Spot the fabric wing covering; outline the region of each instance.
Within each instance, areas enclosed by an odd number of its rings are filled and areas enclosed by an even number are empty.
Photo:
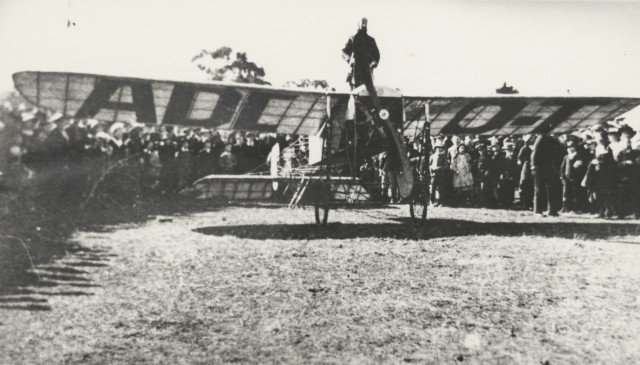
[[[421,130],[425,120],[425,103],[429,102],[429,111],[431,123],[431,134],[484,135],[517,135],[539,133],[565,133],[585,128],[614,119],[640,105],[640,98],[583,97],[509,97],[454,97],[450,98],[436,97],[404,97],[405,121],[404,135],[410,136]]]
[[[13,74],[15,87],[31,104],[61,112],[71,118],[93,118],[108,122],[136,120],[141,123],[156,125],[160,124],[305,135],[316,134],[330,113],[340,121],[345,117],[338,115],[349,98],[349,94],[287,89],[227,83],[193,83],[83,74],[27,71]],[[613,119],[640,105],[640,98],[583,97],[505,97],[403,97],[404,121],[403,135],[411,137],[423,130],[425,103],[429,103],[431,134],[486,135],[500,135],[546,133],[564,133],[589,127]]]
[[[346,104],[348,94],[328,94],[324,92],[286,89],[238,84],[218,83],[195,83],[129,78],[86,74],[43,72],[21,72],[13,75],[15,87],[25,99],[37,106],[61,112],[69,118],[92,118],[107,122],[136,120],[137,122],[154,125],[163,124],[208,128],[229,129],[289,134],[310,135],[316,134],[328,115],[328,101],[332,107],[341,101]]]

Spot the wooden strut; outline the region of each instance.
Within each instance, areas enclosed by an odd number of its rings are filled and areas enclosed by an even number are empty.
[[[351,167],[351,172],[352,178],[356,179],[355,178],[357,173],[357,160],[358,162],[357,155],[357,142],[358,138],[357,131],[357,111],[356,113],[354,109],[353,131],[353,163]],[[355,97],[355,95],[354,98],[354,107],[356,102]]]
[[[293,207],[297,206],[305,192],[310,180],[303,176],[303,177],[300,184],[293,197],[289,205],[289,208],[293,208]]]
[[[431,141],[430,137],[431,133],[431,125],[430,114],[429,101],[427,100],[424,105],[425,123],[423,134],[423,153],[425,157],[427,165],[428,166],[430,158],[431,148]],[[421,197],[427,201],[430,191],[430,187],[423,187],[422,192],[428,196],[426,197]],[[419,202],[424,204],[425,213],[425,218],[428,213],[428,205],[423,202]],[[427,167],[425,172],[422,173],[426,174],[430,174],[429,167]],[[420,184],[425,184],[425,181],[419,181]],[[426,180],[426,176],[424,179]]]

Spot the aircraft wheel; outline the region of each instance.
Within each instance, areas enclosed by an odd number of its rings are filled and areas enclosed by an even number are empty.
[[[428,205],[426,201],[410,200],[410,213],[412,220],[414,223],[426,221],[427,213],[427,205]]]
[[[315,220],[317,225],[322,227],[326,226],[328,220],[329,210],[330,210],[329,206],[326,192],[317,195],[314,204],[315,216]]]

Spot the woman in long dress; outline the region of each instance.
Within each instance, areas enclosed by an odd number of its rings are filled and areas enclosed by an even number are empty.
[[[471,162],[471,157],[466,151],[466,147],[463,143],[458,146],[458,153],[451,159],[451,170],[453,174],[453,187],[458,201],[467,204],[470,202],[470,194],[473,189],[473,180]]]

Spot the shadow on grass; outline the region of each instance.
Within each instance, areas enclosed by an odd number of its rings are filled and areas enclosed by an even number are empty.
[[[103,232],[110,232],[115,229],[111,226],[122,224],[131,224],[142,223],[160,216],[169,216],[178,217],[200,212],[205,212],[216,211],[232,205],[206,200],[197,200],[179,196],[172,196],[170,197],[158,197],[150,198],[134,205],[134,207],[113,209],[108,208],[102,209],[97,209],[91,212],[91,216],[79,225],[80,229],[88,231]]]
[[[108,250],[88,248],[76,243],[66,241],[74,228],[88,231],[107,232],[117,229],[114,225],[131,223],[136,224],[161,216],[180,216],[197,212],[217,210],[222,208],[205,201],[196,201],[182,197],[150,198],[131,207],[123,209],[86,209],[81,219],[58,217],[51,217],[51,222],[64,221],[67,229],[63,230],[51,223],[46,231],[55,239],[42,235],[16,234],[12,236],[0,236],[0,309],[37,311],[50,310],[46,297],[51,296],[82,296],[93,295],[89,290],[100,286],[84,276],[96,269],[109,266],[110,259],[116,256]],[[28,226],[28,230],[35,232],[40,231]],[[70,260],[59,261],[63,257]]]
[[[307,224],[291,225],[265,225],[212,226],[194,229],[194,231],[205,235],[222,236],[228,235],[243,238],[263,240],[268,239],[294,240],[317,239],[383,238],[392,238],[414,240],[448,237],[479,235],[518,236],[538,236],[552,238],[587,239],[605,239],[617,236],[640,235],[640,223],[598,223],[548,222],[535,223],[495,222],[481,222],[451,219],[431,219],[422,224],[412,224],[410,220],[401,218],[396,220],[407,224],[387,223],[374,223],[352,224],[330,223],[325,228]]]
[[[51,311],[51,306],[44,304],[27,304],[25,305],[0,305],[0,309],[11,310],[18,310],[39,311]]]
[[[88,271],[78,270],[73,266],[107,266],[109,259],[113,254],[101,249],[95,250],[71,244],[66,250],[68,254],[67,259],[74,260],[39,266],[26,270],[24,261],[29,261],[23,251],[16,250],[14,258],[15,265],[11,267],[3,267],[2,272],[4,285],[0,287],[0,309],[9,310],[44,311],[51,310],[47,297],[54,296],[85,296],[94,295],[89,290],[100,286],[87,277]]]

